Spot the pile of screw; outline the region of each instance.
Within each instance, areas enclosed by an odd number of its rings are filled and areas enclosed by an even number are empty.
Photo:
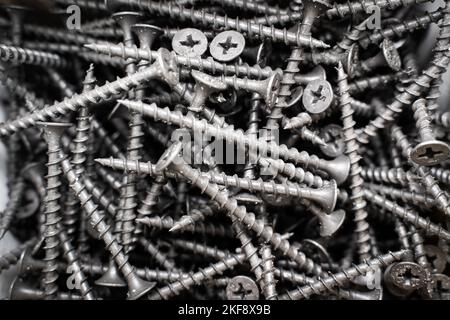
[[[42,9],[8,5],[0,8],[0,81],[9,94],[3,102],[7,119],[0,124],[0,135],[8,153],[7,170],[9,200],[0,216],[0,238],[9,232],[23,244],[0,256],[0,273],[16,265],[18,273],[10,288],[10,299],[365,299],[450,299],[450,210],[449,113],[438,107],[443,75],[450,61],[450,0],[432,12],[424,12],[423,0],[359,1],[298,0],[284,1],[235,0],[195,1],[107,0],[58,0]],[[440,30],[428,60],[419,62],[418,49],[433,24]]]

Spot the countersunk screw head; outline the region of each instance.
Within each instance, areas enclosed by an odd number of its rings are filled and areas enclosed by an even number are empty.
[[[158,55],[156,60],[159,62],[161,72],[162,72],[164,79],[169,85],[174,86],[179,83],[179,76],[178,67],[175,58],[175,54],[164,48],[160,48],[158,51]]]
[[[344,154],[345,148],[345,144],[343,138],[343,131],[342,127],[336,124],[330,124],[326,126],[321,130],[321,136],[326,143],[326,145],[320,147],[321,151],[328,157],[335,158]]]
[[[392,70],[396,71],[400,71],[401,67],[401,59],[397,49],[396,49],[395,45],[392,41],[388,39],[384,39],[381,45],[382,53],[385,59],[387,64]]]
[[[353,44],[348,50],[345,56],[345,60],[343,63],[343,65],[347,73],[348,77],[353,77],[356,68],[358,64],[359,56],[359,48],[357,44]]]
[[[156,164],[155,167],[156,172],[160,172],[164,171],[167,167],[171,165],[172,163],[180,153],[182,149],[183,145],[181,142],[177,141],[178,142],[175,142],[168,148],[166,150],[160,158]]]
[[[280,89],[281,77],[281,73],[276,71],[267,81],[268,81],[266,94],[265,96],[265,100],[268,107],[270,108],[275,105],[278,95]]]
[[[212,57],[218,61],[224,62],[228,62],[233,60],[240,56],[243,51],[245,47],[245,39],[241,33],[234,31],[230,30],[219,33],[212,41],[210,45],[210,52]]]
[[[291,95],[289,101],[286,102],[286,106],[287,108],[291,107],[295,105],[299,102],[303,95],[304,91],[303,87],[301,85],[291,89]]]
[[[208,41],[204,33],[198,29],[192,28],[186,28],[181,30],[175,34],[172,40],[172,47],[175,52],[179,55],[190,57],[199,57],[203,55],[206,51],[208,46]]]
[[[417,145],[412,149],[410,154],[411,160],[420,165],[427,166],[431,166],[439,163],[446,160],[450,154],[450,149],[448,145],[444,142],[437,140],[431,140],[422,142]]]
[[[230,280],[226,288],[227,299],[232,300],[258,300],[259,296],[259,291],[258,287],[255,282],[250,278],[246,276],[236,276]]]
[[[331,104],[333,100],[333,90],[330,83],[325,80],[314,80],[307,85],[305,89],[303,94],[302,101],[304,106],[307,111],[313,114],[318,114],[324,112]]]
[[[393,265],[390,271],[391,275],[391,279],[393,284],[403,289],[409,290],[410,289],[417,289],[425,286],[426,284],[427,274],[425,269],[416,263],[412,262],[400,262]]]

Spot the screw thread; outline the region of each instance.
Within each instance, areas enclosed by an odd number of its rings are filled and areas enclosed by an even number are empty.
[[[218,203],[220,208],[225,208],[229,216],[235,219],[248,229],[253,230],[260,239],[266,242],[270,242],[274,249],[294,260],[300,267],[305,269],[307,272],[319,275],[322,273],[321,267],[308,258],[279,234],[274,232],[273,228],[267,225],[261,220],[256,218],[254,214],[247,211],[244,206],[238,206],[237,201],[233,198],[229,198],[228,193],[221,190],[217,184],[211,183],[208,177],[202,175],[201,172],[192,168],[187,165],[179,164],[174,164],[178,172],[184,176],[201,190],[201,192],[207,194],[210,198]]]
[[[140,243],[144,248],[150,255],[151,257],[155,259],[155,261],[167,270],[171,270],[175,269],[175,263],[165,254],[156,246],[148,240],[140,237],[139,241]]]
[[[2,64],[0,64],[0,82],[11,92],[29,102],[37,108],[39,109],[44,107],[45,103],[43,99],[37,97],[35,93],[25,86],[19,83],[18,79],[8,74],[6,70]]]
[[[403,106],[411,104],[412,100],[420,98],[421,91],[422,92],[430,87],[430,83],[435,79],[439,77],[441,73],[445,71],[446,66],[450,60],[450,52],[447,51],[440,57],[435,56],[427,69],[423,70],[421,76],[414,79],[412,83],[394,97],[395,100],[391,103],[386,105],[386,109],[379,114],[376,118],[370,121],[358,135],[358,141],[363,144],[367,144],[369,140],[369,137],[375,137],[377,130],[385,128],[387,124],[392,123],[397,115],[401,112]]]
[[[9,188],[9,193],[8,197],[9,197],[6,207],[0,217],[0,240],[5,235],[9,228],[13,220],[15,215],[19,208],[19,205],[23,195],[26,185],[23,178],[19,177]]]
[[[297,116],[290,118],[285,118],[286,120],[283,119],[282,123],[284,127],[284,129],[294,129],[301,128],[308,125],[312,123],[312,119],[310,115],[308,113],[302,112],[297,115]]]
[[[143,104],[142,102],[128,101],[121,100],[121,103],[130,108],[134,109],[151,117],[156,120],[161,120],[169,124],[173,124],[183,128],[185,127],[202,132],[220,139],[224,139],[227,141],[245,145],[258,150],[263,154],[269,152],[273,155],[278,155],[285,159],[301,164],[306,168],[325,170],[330,176],[335,171],[329,165],[328,161],[321,159],[315,155],[310,155],[305,151],[300,152],[294,148],[289,148],[285,145],[279,145],[273,141],[268,142],[264,139],[256,139],[248,136],[241,130],[235,130],[232,125],[222,128],[212,125],[203,120],[199,120],[190,115],[183,116],[181,112],[175,111],[171,111],[167,108],[162,109],[154,105]]]
[[[314,278],[307,277],[306,275],[297,273],[293,270],[289,269],[289,270],[275,268],[274,273],[275,271],[275,276],[280,279],[278,280],[281,282],[288,281],[292,283],[299,284],[303,284],[312,283],[315,281]]]
[[[352,205],[352,209],[355,213],[354,220],[356,224],[356,242],[360,259],[362,261],[369,258],[371,247],[370,242],[369,225],[367,221],[366,201],[365,201],[362,187],[363,181],[360,174],[361,170],[359,163],[360,157],[358,153],[359,146],[357,142],[356,135],[354,128],[355,123],[353,119],[353,115],[354,111],[351,106],[350,97],[348,90],[347,76],[343,70],[342,64],[338,65],[338,83],[340,95],[340,102],[342,110],[343,136],[346,148],[345,153],[350,160],[350,184]]]
[[[246,259],[249,263],[251,267],[251,272],[254,272],[257,281],[262,281],[262,272],[261,265],[262,261],[255,246],[253,245],[252,240],[248,235],[246,231],[236,218],[232,218],[232,227],[236,235],[236,239],[237,237],[241,243],[241,248],[245,255]]]
[[[446,2],[446,7],[443,11],[443,17],[439,24],[440,30],[438,35],[436,39],[437,40],[434,49],[436,56],[440,57],[446,51],[448,51],[450,42],[450,4]],[[432,111],[438,109],[439,106],[437,102],[441,94],[440,89],[442,82],[443,84],[442,76],[446,70],[446,68],[440,71],[439,77],[433,80],[427,98],[426,96],[428,110]]]
[[[366,27],[367,20],[365,20],[359,24],[355,26],[347,32],[344,35],[343,39],[336,44],[335,48],[337,49],[337,53],[343,53],[350,49],[352,45],[360,39],[362,33],[367,30],[367,25]]]
[[[286,14],[268,15],[266,15],[258,17],[253,18],[252,20],[255,24],[268,25],[266,26],[274,25],[285,26],[293,22],[296,22],[300,20],[302,16],[302,12],[290,12]]]
[[[442,112],[436,111],[438,112],[433,112],[433,121],[437,124],[446,128],[449,128],[450,126],[450,112]]]
[[[410,209],[403,208],[396,203],[386,199],[386,198],[373,192],[366,189],[364,190],[366,199],[382,208],[386,209],[400,218],[406,221],[420,229],[427,234],[432,236],[436,236],[443,239],[450,240],[450,233],[443,228],[439,225],[431,222],[428,218],[423,218],[416,212]]]
[[[273,166],[275,172],[279,172],[287,176],[291,180],[295,180],[300,183],[303,183],[309,186],[314,187],[321,187],[330,182],[325,180],[324,180],[319,176],[295,166],[294,164],[286,162],[280,159],[276,159],[266,158],[261,157],[258,161],[264,167],[268,167]]]
[[[414,113],[414,118],[416,121],[416,125],[421,142],[424,141],[434,140],[434,134],[431,125],[431,118],[427,108],[424,100],[422,104],[421,102],[417,103],[417,102],[412,105],[412,110]]]
[[[423,267],[428,270],[431,270],[431,266],[427,258],[424,246],[424,241],[422,237],[418,231],[414,226],[410,226],[412,248],[414,253],[415,258],[419,265]]]
[[[68,61],[56,54],[35,50],[26,49],[19,47],[9,46],[0,44],[0,60],[7,61],[12,63],[21,64],[29,64],[48,67],[63,68],[69,68],[70,64]]]
[[[209,223],[196,222],[194,225],[187,226],[182,229],[174,230],[174,232],[187,232],[194,233],[204,235],[208,235],[214,237],[219,237],[232,238],[233,236],[229,229],[227,229],[222,225],[217,226],[213,224]],[[139,220],[138,221],[148,226],[160,229],[173,229],[175,223],[173,218],[169,217],[152,217]]]
[[[92,196],[96,201],[98,203],[107,211],[113,216],[116,216],[118,208],[117,207],[114,203],[114,199],[107,196],[106,194],[108,190],[106,188],[102,189],[95,185],[93,181],[89,176],[85,175],[80,178],[82,178],[87,190]]]
[[[45,245],[44,249],[45,253],[45,267],[43,271],[44,278],[43,281],[44,294],[46,299],[55,299],[58,290],[57,281],[59,276],[57,270],[60,241],[59,239],[61,231],[60,224],[61,218],[59,214],[61,209],[59,203],[61,196],[59,192],[61,185],[61,180],[62,172],[60,168],[61,159],[59,158],[60,146],[49,141],[47,154],[48,156],[46,182],[46,195],[44,199],[45,213],[45,231],[44,235],[45,241]]]
[[[203,282],[217,275],[220,275],[227,270],[231,270],[236,266],[242,264],[245,257],[245,255],[241,254],[231,254],[225,259],[213,264],[210,264],[209,267],[204,268],[200,268],[198,272],[190,274],[185,278],[182,278],[175,282],[171,283],[166,286],[162,288],[156,288],[156,293],[149,296],[149,300],[162,299],[168,299],[173,296],[179,295],[181,291],[189,289],[192,285],[199,285]]]
[[[277,282],[275,279],[275,269],[273,263],[274,257],[271,252],[270,247],[263,245],[260,250],[262,259],[261,265],[262,267],[262,274],[261,274],[263,281],[262,289],[264,293],[265,298],[268,300],[274,300],[278,295],[275,287]]]
[[[446,194],[440,187],[427,168],[414,164],[409,157],[412,149],[407,137],[403,133],[400,127],[393,125],[391,130],[393,139],[394,139],[397,145],[401,150],[404,157],[410,160],[421,179],[421,181],[425,186],[428,192],[434,197],[436,202],[438,206],[446,216],[450,216],[450,202]]]
[[[188,69],[197,69],[201,71],[208,71],[214,74],[221,73],[227,75],[245,76],[255,78],[268,78],[275,72],[269,67],[262,68],[258,65],[250,66],[247,64],[227,64],[217,62],[211,57],[205,59],[176,55],[175,58],[177,65],[181,65]],[[150,48],[139,48],[134,45],[130,47],[125,47],[123,43],[117,44],[92,42],[95,44],[84,45],[95,52],[111,56],[121,57],[123,59],[127,59],[132,58],[138,61],[141,60],[148,60],[153,61],[156,57],[156,52],[151,50]]]
[[[201,222],[205,220],[207,216],[211,216],[218,210],[214,210],[209,206],[202,206],[197,209],[193,209],[187,214],[180,217],[180,219],[175,222],[173,227],[172,229],[174,230],[186,228],[187,226],[196,224],[197,222]]]
[[[367,185],[370,189],[378,193],[391,198],[391,199],[395,199],[400,200],[405,203],[424,206],[428,208],[435,207],[435,202],[436,200],[432,197],[422,193],[419,193],[413,190],[398,189],[393,187],[382,184],[383,185],[377,185],[372,183]]]
[[[233,19],[226,16],[221,16],[209,13],[204,10],[198,10],[186,8],[181,5],[172,3],[156,2],[148,0],[127,0],[128,6],[136,8],[142,11],[146,11],[152,14],[158,14],[162,16],[167,15],[173,18],[177,18],[183,20],[189,20],[195,23],[199,23],[203,25],[210,25],[219,26],[226,30],[235,30],[238,32],[242,32],[247,34],[249,38],[257,38],[261,40],[269,39],[275,42],[281,42],[292,45],[314,47],[327,47],[327,45],[321,41],[313,38],[309,35],[291,32],[286,29],[279,29],[272,26],[265,26],[260,24],[256,24],[250,20],[241,20],[238,18]]]
[[[112,259],[114,259],[119,269],[127,280],[131,281],[136,275],[133,267],[128,263],[128,256],[124,251],[122,246],[118,242],[110,230],[111,228],[104,220],[104,215],[99,212],[96,204],[92,201],[91,196],[87,191],[85,185],[79,181],[70,163],[61,152],[60,157],[63,159],[61,163],[62,168],[71,188],[77,196],[80,202],[82,208],[86,214],[86,217],[90,222],[92,226],[99,234],[99,238],[103,240],[108,251],[110,252]]]
[[[24,249],[21,245],[19,247],[12,250],[4,253],[5,254],[0,255],[0,273],[8,269],[17,263]]]
[[[102,143],[114,157],[119,158],[125,158],[125,156],[117,144],[115,144],[109,134],[102,125],[101,123],[94,118],[92,118],[91,121],[92,127],[95,132],[99,138],[99,139]]]
[[[394,75],[389,74],[391,75],[379,75],[371,77],[361,79],[357,79],[353,81],[353,82],[349,84],[348,93],[353,94],[363,92],[369,89],[375,89],[381,86],[387,85],[389,83],[397,79],[398,78],[398,74],[392,74]]]
[[[162,191],[164,186],[167,182],[166,178],[162,176],[157,176],[154,181],[147,194],[144,200],[143,199],[141,205],[137,211],[138,213],[137,218],[139,219],[144,218],[151,215],[155,212],[155,207],[158,203],[159,197]],[[139,236],[142,232],[142,229],[140,225],[137,225],[135,231],[135,236]]]
[[[355,15],[362,12],[367,12],[368,8],[373,6],[378,7],[381,9],[387,8],[392,10],[399,7],[405,7],[412,4],[416,3],[417,4],[426,2],[426,0],[368,0],[370,1],[362,0],[357,0],[353,2],[348,2],[344,4],[340,4],[334,3],[331,9],[327,10],[326,14],[329,18],[333,18],[337,17],[342,18],[348,15]]]
[[[105,3],[105,2],[98,1],[92,0],[56,0],[56,2],[67,6],[70,5],[74,4],[87,9],[99,11],[106,11],[107,9]]]
[[[91,104],[96,104],[101,101],[105,101],[111,97],[116,96],[123,92],[126,92],[158,74],[158,69],[157,65],[151,65],[154,67],[150,67],[145,70],[123,78],[120,78],[115,81],[110,83],[108,82],[104,85],[100,87],[96,86],[93,90],[85,92],[81,94],[76,94],[70,98],[32,113],[29,113],[19,118],[5,122],[0,124],[0,136],[6,136],[35,125],[37,121],[44,121],[51,118],[52,119],[58,116],[63,116],[71,112],[75,111],[80,107],[87,106]]]
[[[73,141],[71,153],[72,153],[72,159],[71,161],[74,167],[75,173],[80,177],[84,175],[87,149],[87,144],[89,140],[89,133],[91,128],[90,121],[90,113],[87,107],[84,106],[79,109],[78,113],[75,138],[71,141]],[[73,193],[70,192],[65,202],[65,208],[63,218],[63,224],[65,228],[67,236],[71,239],[73,239],[77,230],[76,224],[79,220],[79,206],[77,198]],[[83,92],[91,90],[95,87],[96,80],[94,76],[94,68],[92,63],[86,73],[86,76],[83,83]],[[66,91],[71,91],[63,79],[61,78],[58,82],[66,88]],[[69,97],[75,93],[68,92]]]
[[[367,167],[365,168],[361,168],[361,175],[363,179],[376,182],[380,182],[390,184],[394,184],[403,186],[407,186],[413,181],[417,181],[418,177],[409,171],[405,172],[402,168],[394,168],[372,167]]]
[[[95,300],[92,290],[82,269],[78,254],[73,246],[72,246],[70,238],[63,229],[60,233],[61,248],[62,246],[64,254],[67,260],[68,265],[72,266],[73,274],[75,278],[75,284],[79,285],[79,289],[81,294],[85,300]]]
[[[72,43],[81,46],[87,43],[91,43],[100,42],[97,38],[87,36],[81,33],[73,32],[68,32],[62,29],[47,27],[31,24],[25,24],[24,29],[25,33],[32,34],[38,37],[41,37],[47,40],[54,40],[59,41],[65,43]]]
[[[443,183],[448,185],[449,183],[450,185],[450,170],[440,167],[431,167],[429,170],[430,174]]]
[[[171,244],[180,248],[191,251],[196,255],[200,255],[213,258],[219,260],[225,259],[227,257],[232,253],[226,250],[222,250],[218,248],[205,245],[197,242],[182,240],[172,240]]]
[[[368,261],[367,260],[358,265],[354,265],[351,267],[338,273],[329,273],[329,275],[319,279],[302,287],[296,289],[278,297],[279,300],[291,299],[289,300],[307,299],[312,295],[319,295],[324,292],[328,291],[335,287],[342,287],[357,277],[362,276],[371,271],[375,272],[375,268],[386,267],[393,263],[393,262],[401,260],[408,251],[409,250],[402,250],[395,252],[390,252],[387,254],[378,256]]]
[[[388,39],[394,37],[399,37],[403,36],[406,32],[413,32],[418,29],[424,29],[431,23],[439,21],[443,17],[443,13],[440,9],[439,11],[430,12],[426,12],[420,16],[416,16],[412,18],[392,25],[388,25],[382,29],[378,29],[372,30],[372,32],[364,36],[359,39],[359,44],[364,48],[368,47],[372,43],[378,43],[384,39]]]

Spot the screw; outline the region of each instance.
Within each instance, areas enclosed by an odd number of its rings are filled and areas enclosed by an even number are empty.
[[[227,270],[233,269],[237,265],[241,265],[244,259],[244,254],[234,254],[227,256],[227,258],[213,264],[210,264],[208,267],[204,268],[197,272],[189,275],[188,277],[179,279],[178,281],[171,283],[166,286],[162,288],[157,288],[155,294],[149,296],[149,300],[162,299],[169,299],[170,297],[178,295],[181,291],[189,288],[194,285],[198,285],[205,281],[214,277],[215,275],[220,274]]]
[[[447,196],[442,190],[439,186],[437,182],[425,167],[419,166],[411,161],[416,171],[421,179],[420,181],[424,184],[427,190],[436,200],[438,206],[447,217],[450,213],[450,204]],[[411,154],[412,149],[406,137],[398,126],[393,125],[391,130],[393,138],[405,157]]]
[[[146,217],[141,219],[137,219],[136,222],[144,224],[150,227],[161,229],[167,229],[176,232],[180,233],[182,232],[199,233],[203,235],[208,235],[214,237],[219,237],[232,238],[233,236],[229,230],[222,225],[217,226],[213,224],[209,223],[205,223],[197,222],[193,225],[187,226],[182,229],[174,229],[175,221],[170,217],[163,217],[163,218],[155,216],[150,218]]]
[[[275,299],[278,294],[275,287],[276,283],[274,272],[273,260],[274,258],[271,252],[270,247],[266,246],[262,246],[260,250],[261,258],[262,256],[262,261],[261,265],[263,270],[262,275],[263,283],[262,290],[266,299],[271,300]]]
[[[26,284],[18,277],[16,277],[11,284],[9,290],[9,299],[14,300],[44,300],[46,296],[45,295],[45,291],[43,290],[36,289],[31,286]],[[62,292],[58,292],[55,297],[59,300],[82,300],[81,296],[75,294]]]
[[[26,185],[23,179],[19,178],[10,188],[9,193],[9,199],[1,217],[0,224],[0,238],[1,240],[9,229],[14,217],[17,213],[22,196],[23,196]]]
[[[185,28],[176,33],[172,39],[172,47],[175,52],[179,55],[190,57],[200,57],[206,52],[207,48],[208,42],[207,38],[203,32],[197,29],[191,28]]]
[[[337,197],[337,186],[334,180],[322,185],[318,189],[302,188],[294,184],[277,184],[273,182],[264,182],[261,180],[253,180],[246,178],[239,178],[236,176],[228,176],[222,173],[207,172],[200,175],[214,182],[227,187],[236,187],[248,190],[252,192],[260,192],[270,194],[292,196],[312,200],[319,204],[328,211],[333,211]],[[158,168],[150,163],[136,162],[130,162],[120,159],[113,159],[95,159],[99,163],[117,169],[134,172],[139,174],[146,173],[150,175],[156,174],[159,172]]]
[[[331,52],[323,52],[319,53],[315,52],[307,53],[304,54],[305,59],[311,61],[315,64],[322,64],[320,63],[335,65],[341,62],[345,69],[349,77],[353,77],[356,72],[356,66],[358,65],[359,55],[359,47],[354,43],[349,49],[344,52],[339,53]]]
[[[238,58],[243,51],[245,47],[245,39],[241,33],[234,31],[225,31],[218,34],[212,41],[210,45],[210,52],[212,57],[217,60],[223,62],[228,62]]]
[[[420,99],[413,102],[412,108],[416,122],[416,127],[417,127],[421,142],[411,150],[410,154],[411,160],[420,165],[430,166],[446,160],[450,153],[450,147],[445,143],[435,139],[431,126],[431,119],[426,107],[426,99]]]
[[[188,116],[184,117],[180,112],[172,112],[168,109],[160,109],[153,105],[148,105],[141,103],[130,101],[120,100],[119,102],[130,108],[138,111],[152,117],[156,120],[160,119],[179,126],[195,129],[217,138],[221,138],[231,142],[236,142],[240,144],[244,144],[250,147],[268,151],[273,154],[278,154],[287,160],[302,164],[313,169],[318,169],[326,172],[335,179],[337,183],[344,182],[348,174],[349,167],[349,163],[346,157],[334,159],[336,161],[327,161],[319,158],[313,155],[311,156],[304,151],[300,152],[296,149],[289,149],[283,145],[279,146],[273,142],[269,143],[262,139],[256,139],[245,136],[242,131],[234,130],[231,125],[225,128],[220,128],[211,125],[202,120],[197,120]]]
[[[201,112],[204,107],[206,99],[212,94],[216,92],[224,91],[228,87],[221,79],[213,77],[207,74],[194,70],[190,73],[194,79],[196,83],[192,100],[188,109],[194,112]]]
[[[104,222],[104,217],[98,212],[97,207],[92,201],[83,184],[78,180],[73,168],[62,152],[58,150],[57,158],[60,163],[62,170],[72,189],[77,196],[80,202],[82,207],[85,211],[92,227],[98,232],[100,237],[105,243],[106,247],[110,252],[127,282],[129,290],[128,295],[128,299],[132,300],[137,299],[149,291],[154,287],[154,283],[147,282],[139,278],[136,274],[133,267],[129,264],[127,255],[123,252],[123,248],[118,243],[110,231],[110,227]],[[53,139],[53,143],[60,145],[58,140],[62,133],[62,130],[67,126],[64,124],[42,123],[46,139]]]
[[[11,46],[0,44],[0,60],[5,61],[12,63],[19,64],[28,64],[49,67],[62,68],[66,69],[70,67],[70,62],[56,54],[36,50],[32,50],[19,47]]]
[[[390,252],[387,254],[378,256],[370,260],[345,270],[341,272],[330,275],[315,281],[315,282],[296,289],[278,297],[279,300],[284,300],[288,299],[292,300],[296,300],[309,297],[314,294],[320,294],[335,287],[340,287],[356,278],[356,277],[363,276],[378,267],[388,266],[394,262],[402,259],[408,252],[408,250],[401,250],[396,252]]]
[[[422,15],[393,24],[387,25],[380,29],[376,29],[371,32],[364,35],[357,40],[363,48],[367,48],[370,44],[375,43],[379,43],[383,39],[387,39],[391,38],[395,36],[401,36],[408,32],[413,32],[418,29],[425,28],[431,23],[439,21],[443,17],[443,13],[440,9],[439,11],[430,12],[426,12]]]
[[[364,192],[366,199],[380,207],[385,209],[397,216],[412,224],[425,232],[425,234],[437,236],[444,239],[450,239],[450,233],[437,224],[431,222],[427,219],[421,217],[415,212],[410,209],[406,209],[400,206],[396,203],[388,200],[384,197],[377,194],[369,190],[365,189]]]
[[[259,296],[259,291],[257,286],[255,282],[250,278],[246,276],[237,276],[232,278],[228,284],[226,288],[227,300],[258,300]]]
[[[190,20],[194,23],[199,22],[204,25],[209,24],[226,29],[234,29],[239,32],[245,32],[252,38],[257,37],[261,39],[270,39],[275,42],[283,42],[287,44],[302,46],[320,47],[328,47],[328,45],[319,40],[314,39],[310,36],[287,31],[286,29],[279,29],[257,24],[249,20],[242,20],[234,19],[209,13],[203,10],[192,10],[175,4],[167,3],[160,3],[148,0],[144,1],[129,0],[126,4],[130,7],[138,9],[142,11],[163,16],[168,15],[172,17],[177,17],[184,20]]]
[[[34,125],[38,121],[54,117],[57,115],[64,115],[71,111],[75,111],[78,107],[88,105],[94,102],[102,101],[111,96],[115,96],[152,78],[161,78],[171,82],[175,81],[176,77],[170,55],[165,49],[159,49],[159,59],[150,67],[142,71],[96,88],[92,90],[72,97],[62,102],[46,107],[31,114],[28,114],[17,119],[8,121],[4,123],[0,124],[0,136],[6,136]]]
[[[306,110],[310,113],[315,114],[321,113],[328,109],[332,102],[334,97],[333,92],[331,85],[328,81],[322,80],[313,80],[305,87],[302,99],[303,105]]]
[[[264,241],[270,242],[274,247],[274,249],[278,250],[284,255],[289,256],[292,260],[296,261],[299,267],[305,267],[308,272],[313,272],[316,274],[321,274],[321,268],[305,257],[303,253],[292,247],[287,240],[281,240],[281,235],[273,232],[272,228],[266,225],[260,220],[256,219],[253,213],[248,213],[245,207],[239,207],[235,199],[229,197],[227,192],[221,191],[217,185],[210,182],[208,178],[201,176],[200,172],[192,168],[180,161],[172,162],[177,156],[181,147],[181,143],[175,143],[165,152],[156,165],[157,169],[163,169],[167,166],[173,166],[175,170],[197,186],[202,192],[207,194],[213,199],[222,207],[227,210],[228,214],[242,223],[245,227],[254,231]]]

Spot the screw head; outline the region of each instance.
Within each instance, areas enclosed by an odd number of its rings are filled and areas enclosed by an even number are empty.
[[[218,61],[224,62],[228,62],[235,59],[240,56],[243,51],[245,47],[245,39],[241,33],[234,31],[230,30],[219,33],[212,41],[210,45],[210,52],[212,57]]]
[[[356,68],[358,64],[359,56],[359,47],[355,44],[353,44],[348,50],[345,56],[345,61],[342,62],[345,69],[349,78],[353,77]]]
[[[177,157],[180,153],[182,149],[183,144],[179,141],[176,141],[168,148],[166,150],[155,165],[155,169],[157,172],[161,172],[165,170]]]
[[[321,136],[326,143],[326,145],[321,145],[320,149],[327,157],[335,158],[344,154],[345,148],[345,144],[343,138],[343,131],[342,127],[336,124],[330,124],[326,126],[321,130]]]
[[[410,154],[411,160],[417,164],[425,166],[430,166],[435,165],[445,160],[449,157],[450,153],[450,149],[448,145],[444,142],[437,140],[431,140],[422,142],[417,145],[412,149]]]
[[[397,49],[396,49],[395,45],[392,41],[388,39],[384,39],[381,45],[382,52],[385,59],[389,67],[395,71],[400,71],[401,67],[401,59]]]
[[[174,36],[172,40],[172,47],[175,52],[180,55],[190,57],[199,57],[203,55],[206,51],[208,46],[208,41],[204,33],[200,30],[193,28],[186,28],[177,32]]]
[[[269,78],[266,80],[268,81],[266,94],[265,99],[266,103],[269,108],[273,107],[277,99],[280,88],[281,78],[281,74],[278,72],[274,72],[274,74]]]
[[[307,85],[305,89],[303,94],[302,101],[304,106],[307,111],[313,114],[318,114],[324,112],[330,106],[332,102],[334,97],[333,92],[331,85],[328,81],[322,80],[314,80]]]
[[[295,105],[299,102],[303,95],[304,91],[303,86],[300,85],[292,89],[289,101],[286,102],[286,107],[291,107]]]
[[[164,30],[154,25],[144,24],[134,24],[131,28],[134,33],[136,34],[139,39],[140,43],[140,47],[146,47],[150,48],[154,41],[157,37],[164,33]]]
[[[256,63],[262,67],[265,67],[267,59],[267,58],[272,50],[272,43],[268,41],[263,41],[259,47],[258,48],[257,54],[256,57]]]
[[[226,288],[226,293],[227,299],[232,300],[258,300],[259,296],[259,291],[258,287],[255,282],[250,278],[246,276],[236,276],[230,280]]]
[[[412,262],[408,262],[400,262],[393,265],[390,270],[390,275],[392,283],[400,288],[408,290],[411,289],[417,289],[425,286],[426,284],[427,274],[425,269],[416,263]]]
[[[178,67],[175,60],[175,53],[171,52],[164,48],[160,48],[158,51],[157,60],[160,66],[160,69],[163,75],[164,79],[169,85],[174,86],[179,83],[179,72]]]

